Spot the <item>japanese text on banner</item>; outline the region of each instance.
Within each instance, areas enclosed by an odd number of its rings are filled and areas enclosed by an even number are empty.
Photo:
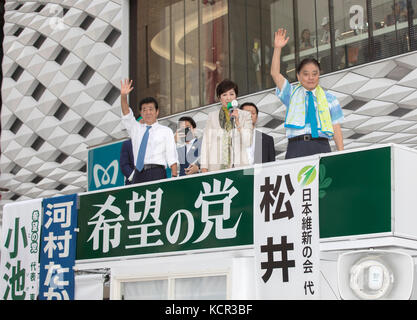
[[[257,297],[261,299],[319,299],[319,242],[318,209],[318,161],[314,163],[310,161],[261,169],[255,177],[254,219],[255,231],[255,254],[257,281]]]
[[[43,201],[44,215],[43,219],[40,260],[40,281],[39,298],[42,300],[70,300],[74,299],[74,272],[73,267],[75,263],[76,242],[77,212],[77,194],[72,195],[46,199]]]
[[[6,204],[3,209],[3,222],[0,274],[0,299],[7,300],[36,300],[38,291],[38,267],[39,245],[39,238],[41,222],[41,207],[42,199],[38,199]]]

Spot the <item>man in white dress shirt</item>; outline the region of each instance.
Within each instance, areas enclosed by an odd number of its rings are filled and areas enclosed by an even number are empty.
[[[136,121],[132,111],[128,105],[127,96],[133,89],[131,80],[127,79],[121,82],[121,98],[122,122],[126,128],[132,141],[132,146],[134,161],[136,165],[135,172],[132,181],[133,184],[162,179],[166,178],[166,166],[170,167],[172,172],[172,176],[176,177],[178,157],[176,150],[176,145],[173,132],[169,127],[161,125],[156,121],[159,114],[158,104],[156,100],[151,97],[145,98],[139,102],[139,107],[140,113],[145,123],[139,123]]]

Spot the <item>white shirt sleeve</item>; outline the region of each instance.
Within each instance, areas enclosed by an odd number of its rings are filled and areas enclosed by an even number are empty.
[[[165,145],[166,155],[166,160],[168,167],[171,167],[173,164],[178,163],[178,157],[176,145],[174,137],[174,135],[171,129],[167,128],[166,133],[167,131],[165,142],[166,140],[166,147]]]
[[[133,113],[131,109],[129,109],[129,113],[127,115],[123,115],[122,113],[122,122],[128,133],[131,138],[133,138],[134,134],[133,135],[134,128],[137,128],[139,124],[134,117]]]
[[[127,115],[122,115],[122,122],[125,127],[132,142],[132,148],[134,160],[135,165],[137,162],[137,158],[138,152],[143,135],[146,130],[146,126],[137,122],[131,109],[129,112]],[[146,160],[146,155],[145,158],[145,163],[147,163]]]

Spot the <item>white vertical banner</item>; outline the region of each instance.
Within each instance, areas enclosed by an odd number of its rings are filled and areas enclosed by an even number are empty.
[[[319,284],[320,275],[319,260],[319,195],[319,158],[311,160],[292,162],[285,164],[256,168],[254,183],[254,227],[256,294],[257,299],[320,299]]]
[[[42,199],[36,199],[25,201],[5,204],[3,211],[3,220],[1,249],[0,282],[0,300],[37,300],[39,280],[39,244],[41,225]]]

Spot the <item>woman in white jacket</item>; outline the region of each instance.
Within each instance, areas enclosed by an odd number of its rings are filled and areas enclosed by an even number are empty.
[[[204,172],[220,170],[249,165],[249,160],[247,152],[247,148],[251,146],[253,130],[251,116],[249,112],[235,108],[230,108],[233,100],[236,100],[238,93],[238,86],[232,81],[226,79],[219,83],[216,89],[216,95],[221,104],[220,109],[209,113],[205,128],[202,142],[201,159],[201,171]]]

